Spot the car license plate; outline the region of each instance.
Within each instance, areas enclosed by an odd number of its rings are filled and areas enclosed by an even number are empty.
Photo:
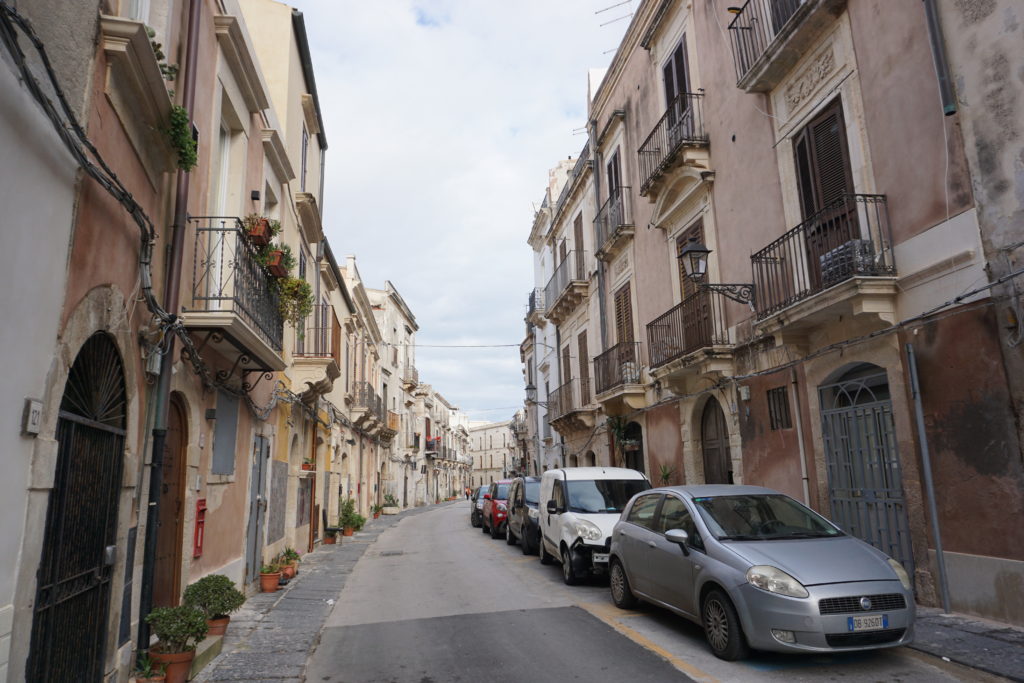
[[[609,559],[609,553],[592,553],[592,563],[607,563]]]
[[[848,631],[852,632],[876,630],[888,628],[888,615],[867,615],[861,616],[848,617]]]

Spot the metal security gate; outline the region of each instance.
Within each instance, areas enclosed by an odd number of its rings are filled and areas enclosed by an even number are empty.
[[[885,371],[876,366],[862,365],[845,374],[838,383],[819,387],[822,409],[822,426],[830,493],[831,517],[845,531],[869,543],[902,563],[910,576],[914,577],[914,566],[889,389]]]
[[[104,665],[104,646],[109,630],[108,617],[117,527],[118,499],[122,475],[125,429],[126,395],[122,363],[116,347],[104,334],[95,334],[86,342],[71,368],[60,408],[56,437],[59,445],[54,484],[49,501],[42,555],[39,570],[27,681],[102,681]]]

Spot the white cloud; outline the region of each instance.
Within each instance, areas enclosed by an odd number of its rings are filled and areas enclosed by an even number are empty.
[[[480,0],[308,0],[292,0],[304,14],[329,145],[324,204],[325,228],[336,255],[356,253],[361,274],[370,288],[392,280],[418,318],[420,344],[454,344],[469,338],[483,344],[516,344],[522,341],[524,304],[532,284],[532,261],[526,239],[551,166],[558,160],[578,153],[586,138],[572,132],[586,123],[586,70],[607,64],[629,20],[601,28],[600,23],[629,12],[629,4],[598,15],[612,0],[517,0],[511,3]],[[474,417],[505,420],[509,414],[482,411],[521,403],[523,392],[517,349],[423,349],[416,351],[421,378]]]

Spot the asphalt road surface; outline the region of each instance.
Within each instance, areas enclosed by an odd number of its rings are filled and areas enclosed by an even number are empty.
[[[709,653],[700,628],[662,609],[644,605],[633,611],[618,610],[611,602],[606,581],[594,580],[576,588],[563,585],[558,565],[547,566],[469,525],[468,502],[405,518],[378,538],[358,562],[322,632],[320,644],[308,664],[305,680],[339,683],[492,683],[534,681],[628,682],[663,681],[882,681],[921,682],[983,680],[977,671],[960,668],[905,648],[838,655],[793,655],[757,654],[742,662],[722,662]]]

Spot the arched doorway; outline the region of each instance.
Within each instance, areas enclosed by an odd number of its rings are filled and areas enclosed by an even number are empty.
[[[819,386],[822,420],[822,433],[828,478],[832,520],[849,533],[869,543],[902,563],[910,576],[914,577],[914,565],[897,446],[890,391],[886,371],[877,365],[862,363],[847,370],[831,383]]]
[[[118,502],[122,477],[127,401],[123,364],[117,348],[105,333],[96,333],[86,341],[70,369],[60,407],[56,433],[58,447],[54,485],[50,494],[37,585],[27,677],[31,681],[101,680],[104,668],[104,646],[109,628],[108,619],[117,530]]]
[[[185,503],[186,445],[188,441],[185,411],[179,396],[175,394],[171,399],[168,414],[168,428],[163,456],[162,475],[162,486],[159,505],[160,519],[157,535],[157,547],[154,573],[153,606],[175,606],[179,603],[180,590]]]
[[[583,459],[583,466],[595,466],[596,460],[595,453],[591,450],[586,453]]]
[[[701,419],[701,443],[704,471],[704,480],[706,484],[733,484],[733,475],[729,450],[729,435],[725,415],[717,399],[710,397],[704,407]]]
[[[642,428],[637,422],[629,422],[624,430],[623,447],[625,467],[645,473],[643,439]]]

